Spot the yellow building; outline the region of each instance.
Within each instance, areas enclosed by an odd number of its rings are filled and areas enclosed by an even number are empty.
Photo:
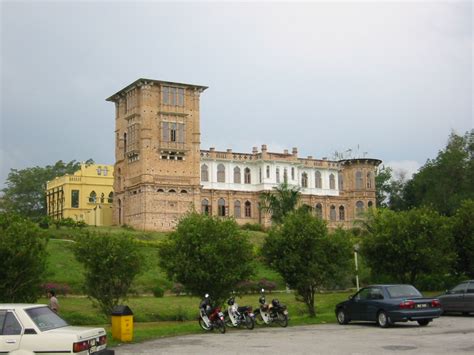
[[[113,165],[89,164],[91,165],[81,164],[81,168],[72,175],[66,175],[58,177],[47,183],[47,207],[48,215],[54,219],[71,218],[77,221],[83,221],[87,224],[97,226],[112,225],[113,182],[114,180],[113,173],[114,169]]]

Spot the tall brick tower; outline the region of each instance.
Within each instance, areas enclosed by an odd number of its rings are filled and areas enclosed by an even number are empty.
[[[115,134],[114,217],[114,223],[118,225],[126,224],[138,229],[153,230],[172,230],[180,216],[195,206],[200,207],[200,95],[207,87],[203,86],[146,79],[138,79],[106,100],[115,103],[116,110],[115,121]]]

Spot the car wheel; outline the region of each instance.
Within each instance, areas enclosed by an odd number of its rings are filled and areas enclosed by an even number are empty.
[[[386,313],[386,312],[382,310],[377,314],[377,324],[382,328],[388,328],[392,323],[389,317]]]
[[[417,321],[420,326],[427,326],[431,321],[431,319],[421,319],[423,320],[419,320]]]
[[[339,324],[344,325],[349,323],[349,321],[346,311],[341,308],[342,309],[338,309],[337,314],[337,320]]]

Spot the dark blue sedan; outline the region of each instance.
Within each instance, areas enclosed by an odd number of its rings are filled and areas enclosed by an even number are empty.
[[[385,328],[397,322],[417,321],[420,326],[427,326],[434,318],[438,318],[442,313],[439,300],[434,298],[425,298],[413,285],[399,285],[374,285],[363,288],[358,292],[347,300],[338,304],[335,310],[337,319],[340,324],[346,324],[351,321],[375,321],[381,327]]]

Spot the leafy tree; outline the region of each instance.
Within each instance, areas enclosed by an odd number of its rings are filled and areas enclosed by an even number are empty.
[[[6,187],[2,190],[4,194],[2,199],[0,208],[12,212],[31,218],[38,219],[42,216],[46,215],[47,210],[46,201],[46,183],[56,177],[68,174],[72,174],[80,168],[80,163],[74,160],[66,164],[61,160],[52,165],[48,165],[45,167],[38,166],[19,170],[12,168],[6,180]],[[90,164],[94,162],[90,159],[85,163]]]
[[[450,271],[450,267],[454,258],[452,239],[447,218],[430,209],[424,208],[398,212],[387,210],[376,210],[368,211],[366,223],[367,235],[363,238],[361,251],[374,276],[378,277],[378,282],[384,281],[408,283],[415,284],[421,275],[440,275]]]
[[[260,196],[261,205],[260,209],[264,212],[270,213],[272,222],[277,223],[282,223],[284,217],[295,209],[300,199],[300,192],[298,186],[291,186],[285,182],[274,188],[274,191],[265,191]]]
[[[331,284],[335,279],[344,277],[350,268],[352,246],[350,241],[342,232],[329,236],[326,224],[322,219],[313,216],[304,209],[300,209],[290,213],[283,219],[283,224],[275,226],[271,229],[262,249],[263,254],[267,263],[281,274],[288,285],[297,291],[307,306],[310,316],[315,316],[315,291]]]
[[[457,257],[455,267],[458,274],[464,274],[474,279],[474,200],[466,200],[461,203],[461,205],[452,218],[453,226],[453,236]]]
[[[0,213],[0,303],[4,303],[35,302],[40,294],[44,273],[45,275],[47,253],[46,249],[47,243],[47,239],[39,228],[31,222],[19,216],[5,213]]]
[[[193,295],[202,297],[205,293],[209,293],[212,299],[221,304],[240,281],[245,280],[252,274],[252,269],[253,250],[247,236],[240,231],[235,221],[231,219],[219,219],[215,217],[191,213],[181,219],[175,231],[170,234],[167,240],[163,242],[159,250],[159,264],[167,273],[170,278],[184,285],[185,289]]]
[[[126,298],[134,278],[140,273],[142,266],[142,257],[137,242],[127,235],[102,234],[84,233],[78,237],[77,242],[74,247],[74,253],[77,260],[83,264],[85,272],[85,292],[92,299],[96,301],[104,315],[109,316],[114,306],[118,305],[120,301]]]
[[[474,129],[462,136],[451,133],[446,148],[438,153],[437,158],[428,161],[413,177],[407,184],[403,194],[407,207],[431,206],[440,213],[448,216],[453,215],[460,205],[462,200],[469,199],[474,199]]]
[[[391,191],[390,187],[390,183],[392,176],[392,168],[383,166],[379,168],[378,167],[375,178],[376,192],[376,207],[387,207],[387,202]]]

